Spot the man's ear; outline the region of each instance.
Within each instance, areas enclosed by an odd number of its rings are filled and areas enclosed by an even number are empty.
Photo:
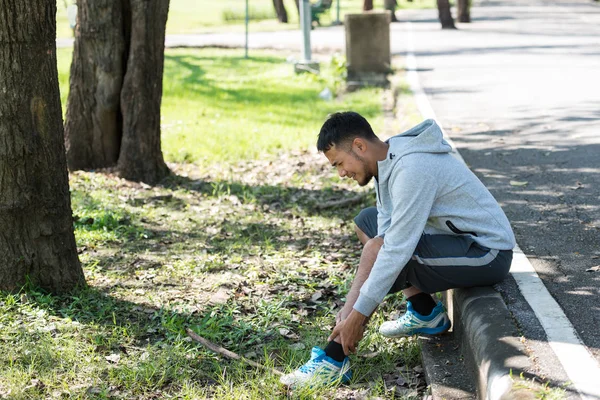
[[[354,139],[352,143],[352,147],[354,148],[357,153],[364,153],[367,149],[367,141],[363,139],[358,137]]]

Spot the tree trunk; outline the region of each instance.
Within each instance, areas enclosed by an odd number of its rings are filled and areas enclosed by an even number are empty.
[[[78,5],[78,21],[76,27],[74,49],[70,75],[70,87],[65,126],[65,133],[68,165],[71,170],[108,167],[117,164],[121,144],[120,109],[120,96],[125,64],[125,39],[123,33],[123,23],[122,6],[119,1],[107,0],[79,0]]]
[[[288,17],[287,12],[283,3],[283,0],[273,0],[273,3],[277,17],[279,22],[283,23],[287,23],[288,21]]]
[[[459,22],[463,23],[467,23],[471,22],[470,13],[471,0],[457,0],[457,18]]]
[[[453,18],[452,18],[449,0],[437,0],[437,4],[439,15],[439,19],[441,23],[443,29],[456,29],[455,27]]]
[[[0,290],[18,291],[28,280],[34,285],[53,292],[63,292],[86,283],[78,258],[74,235],[66,161],[56,59],[56,1],[21,0],[17,1],[3,1],[0,8],[0,136]]]
[[[295,0],[295,3],[298,14],[299,17],[300,15],[300,6],[299,1],[301,0]]]
[[[117,165],[120,174],[125,178],[152,184],[164,178],[169,172],[162,155],[160,140],[160,108],[162,93],[162,77],[164,58],[164,40],[169,1],[111,0],[78,0],[78,18],[76,30],[65,130],[68,164],[71,169],[93,169]]]
[[[363,5],[363,11],[369,11],[373,9],[373,0],[364,0]]]
[[[148,183],[156,183],[169,174],[169,170],[164,161],[160,143],[160,123],[165,33],[169,1],[130,0],[132,20],[127,71],[125,75],[121,95],[121,109],[123,117],[123,135],[118,165],[120,175],[126,179],[141,181]]]
[[[391,22],[398,22],[398,21],[395,15],[395,11],[397,6],[397,0],[384,0],[384,9],[390,11],[391,13]]]

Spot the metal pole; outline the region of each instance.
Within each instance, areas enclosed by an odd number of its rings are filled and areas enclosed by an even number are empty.
[[[245,28],[245,58],[248,58],[248,36],[249,16],[249,0],[246,0],[245,4],[246,6]]]
[[[310,42],[311,20],[311,15],[310,4],[309,0],[302,0],[302,3],[300,9],[301,26],[303,33],[303,61],[311,61],[311,46]]]
[[[342,25],[342,23],[340,19],[340,1],[342,0],[337,0],[337,15],[336,20],[332,22],[332,25],[336,26],[338,25]]]
[[[297,73],[304,72],[309,72],[317,74],[319,73],[319,63],[311,60],[311,50],[310,35],[312,26],[311,5],[309,0],[301,0],[300,7],[300,25],[303,35],[303,59],[295,63],[295,70]]]

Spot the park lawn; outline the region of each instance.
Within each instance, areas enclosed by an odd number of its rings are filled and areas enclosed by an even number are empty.
[[[191,162],[204,166],[241,160],[273,157],[280,153],[295,150],[305,151],[314,147],[319,129],[326,115],[335,111],[351,109],[361,113],[370,120],[376,131],[382,129],[381,94],[380,89],[368,89],[340,96],[340,100],[329,101],[321,100],[317,95],[326,87],[334,88],[339,78],[327,59],[323,64],[323,74],[319,77],[309,74],[296,75],[291,64],[285,63],[285,55],[269,52],[251,51],[251,59],[244,59],[242,50],[188,49],[166,49],[162,107],[162,146],[166,161],[174,162]],[[71,50],[59,48],[58,55],[59,77],[63,107],[65,113],[68,88],[68,78]]]
[[[278,384],[278,375],[215,355],[186,337],[185,328],[190,328],[202,336],[263,365],[287,371],[304,363],[313,345],[323,346],[360,255],[360,246],[352,232],[351,217],[375,199],[369,195],[360,205],[319,211],[316,204],[355,195],[355,187],[336,178],[317,154],[284,154],[278,162],[253,160],[230,164],[238,179],[228,179],[228,171],[199,172],[192,164],[169,164],[176,174],[156,188],[125,181],[107,173],[77,172],[70,175],[77,243],[89,288],[68,295],[52,296],[30,287],[17,295],[0,293],[0,398],[21,399],[54,398],[89,399],[271,399],[300,398],[344,399],[363,395],[398,398],[393,389],[400,375],[417,386],[412,369],[420,362],[417,341],[411,338],[392,340],[382,338],[374,329],[386,318],[402,310],[401,297],[391,296],[377,313],[353,363],[355,377],[351,385],[338,389],[305,389],[289,393]]]
[[[245,0],[171,0],[167,24],[167,34],[189,34],[213,32],[240,32],[244,30],[245,6]],[[289,19],[289,24],[282,24],[277,21],[274,11],[272,0],[249,0],[250,19],[249,30],[253,32],[264,31],[272,31],[286,29],[298,29],[298,14],[293,0],[284,0]],[[64,38],[74,36],[67,21],[66,6],[71,2],[67,0],[57,0],[57,37]],[[343,20],[346,13],[361,13],[363,0],[340,0],[340,19]],[[435,8],[435,0],[415,0],[411,2],[404,0],[398,0],[398,9],[423,8]],[[321,23],[326,27],[337,19],[337,0],[334,0],[333,7],[321,17]],[[379,10],[383,8],[383,0],[375,1],[375,8]]]
[[[373,328],[403,309],[400,296],[390,296],[373,316],[372,324],[353,361],[354,379],[348,387],[287,391],[280,386],[276,374],[216,355],[191,340],[184,331],[189,327],[200,335],[265,366],[287,371],[304,363],[313,345],[323,346],[357,264],[361,248],[353,233],[352,217],[375,200],[369,188],[361,188],[337,177],[324,158],[313,149],[317,131],[328,111],[352,108],[370,117],[378,132],[382,127],[382,90],[372,89],[345,95],[329,103],[316,98],[325,83],[334,81],[334,73],[318,79],[296,74],[274,53],[253,53],[252,60],[245,60],[234,50],[167,50],[163,104],[163,147],[173,175],[156,187],[121,180],[109,171],[72,173],[70,179],[76,238],[88,287],[65,295],[49,295],[31,286],[16,294],[0,293],[0,399],[68,398],[73,399],[242,399],[261,400],[266,398],[339,399],[358,397],[399,398],[398,392],[415,396],[423,391],[423,384],[413,371],[421,355],[415,338],[383,339]],[[59,69],[63,103],[66,98],[70,52],[59,49]],[[351,196],[366,194],[360,204],[321,210],[319,205]],[[409,387],[395,386],[401,376]]]

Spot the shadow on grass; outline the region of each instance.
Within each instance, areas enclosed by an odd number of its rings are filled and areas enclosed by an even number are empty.
[[[195,96],[210,100],[211,107],[220,109],[224,112],[251,104],[252,107],[263,108],[265,112],[257,112],[253,117],[254,123],[271,123],[275,120],[283,126],[295,126],[306,117],[311,105],[317,101],[323,115],[337,110],[338,104],[318,100],[316,88],[303,85],[299,87],[285,83],[288,78],[277,75],[270,79],[264,75],[266,70],[272,70],[275,64],[286,65],[285,60],[279,57],[260,56],[247,60],[241,57],[200,57],[197,52],[188,54],[166,54],[164,60],[173,62],[176,66],[185,68],[188,73],[183,77],[174,75],[180,68],[165,66],[165,81],[180,82],[165,88],[165,97],[180,95]],[[375,104],[370,108],[361,105],[361,114],[368,119],[374,118],[380,114],[380,104]],[[224,81],[209,73],[214,69],[220,71],[227,70],[239,75],[239,82],[229,77]]]
[[[228,306],[215,306],[203,313],[184,313],[119,299],[93,286],[73,291],[70,295],[51,296],[32,289],[27,291],[29,298],[53,316],[79,323],[86,328],[77,340],[87,340],[92,349],[88,355],[102,365],[94,367],[101,372],[100,378],[111,388],[137,390],[136,395],[150,390],[175,394],[185,385],[196,384],[203,388],[217,385],[228,366],[230,378],[238,375],[264,373],[239,361],[231,360],[212,353],[198,344],[187,340],[185,329],[190,328],[207,339],[220,344],[224,343],[234,350],[242,353],[264,342],[265,354],[273,357],[268,362],[275,362],[277,348],[282,340],[273,329],[237,320]],[[34,332],[29,339],[44,344],[46,333],[40,332],[38,339]],[[22,361],[16,360],[13,366],[27,368],[28,360],[25,356]],[[33,359],[30,368],[40,368],[39,358],[34,365]],[[76,369],[87,369],[83,365]]]
[[[335,207],[322,209],[317,207],[325,202],[341,200],[356,196],[356,192],[350,190],[329,188],[321,189],[307,189],[284,185],[266,185],[260,184],[252,185],[230,180],[196,180],[177,175],[168,178],[162,183],[163,187],[170,189],[185,189],[209,197],[216,197],[226,195],[235,195],[241,203],[257,203],[263,206],[263,211],[269,212],[295,210],[301,215],[310,216],[318,215],[328,217],[339,217],[343,219],[351,219],[363,208],[368,206],[375,202],[374,198],[367,196],[363,203],[349,207]]]

